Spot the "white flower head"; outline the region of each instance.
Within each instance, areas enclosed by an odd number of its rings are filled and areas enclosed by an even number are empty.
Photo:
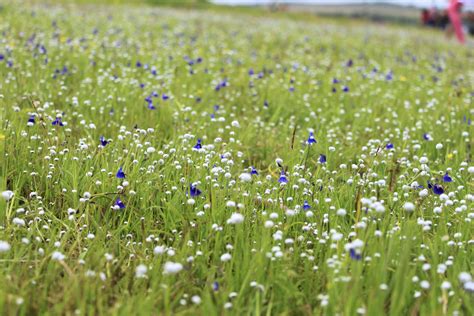
[[[13,198],[14,194],[14,192],[9,190],[5,191],[2,192],[2,197],[7,201],[8,201]]]
[[[232,213],[231,217],[227,220],[227,224],[233,224],[233,225],[242,223],[244,220],[244,216],[242,214],[238,213]]]
[[[176,274],[179,272],[183,269],[183,265],[180,263],[170,262],[166,262],[164,266],[164,270],[163,273],[167,275],[171,275]]]
[[[148,269],[146,265],[142,264],[141,264],[137,266],[135,270],[135,276],[138,278],[146,278],[146,276]]]

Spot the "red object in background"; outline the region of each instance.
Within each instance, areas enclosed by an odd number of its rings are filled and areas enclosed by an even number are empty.
[[[460,42],[464,44],[465,40],[462,28],[462,24],[461,20],[460,11],[462,7],[462,2],[458,0],[450,0],[450,3],[448,9],[448,15],[455,32],[456,36],[459,41]]]
[[[430,14],[428,10],[423,10],[421,16],[421,21],[423,25],[427,25],[430,21],[431,17],[430,19]]]

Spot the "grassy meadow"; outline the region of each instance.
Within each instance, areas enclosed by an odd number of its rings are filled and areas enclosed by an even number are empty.
[[[35,2],[7,2],[0,6],[0,144],[3,156],[0,171],[0,314],[7,315],[474,315],[473,277],[474,163],[472,159],[474,106],[474,53],[471,46],[463,47],[433,31],[411,27],[319,18],[303,14],[268,13],[243,9],[159,7],[146,4],[42,4]]]

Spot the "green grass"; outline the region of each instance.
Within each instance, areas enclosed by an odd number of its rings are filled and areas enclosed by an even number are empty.
[[[0,97],[3,151],[0,191],[12,190],[13,199],[0,201],[0,267],[0,309],[4,315],[64,314],[97,315],[161,314],[196,315],[232,314],[293,315],[473,315],[472,286],[465,275],[473,273],[472,229],[473,209],[472,117],[474,57],[470,48],[459,46],[436,33],[407,27],[315,18],[311,16],[281,13],[265,15],[259,10],[214,8],[182,9],[144,5],[49,5],[8,3],[0,10]],[[163,273],[166,262],[180,263],[183,269],[175,274]],[[428,181],[443,186],[445,194],[437,195],[430,188],[423,197]],[[249,182],[242,181],[241,174],[250,172],[252,165],[259,171]],[[243,221],[234,225],[227,222],[233,213],[243,214]],[[202,193],[190,201],[190,186],[193,182]],[[151,97],[155,110],[149,109],[145,100],[154,91],[159,95]],[[317,144],[307,145],[309,132],[313,131]],[[118,197],[126,206],[122,209],[112,209]],[[125,180],[115,177],[120,166],[125,173]],[[111,141],[104,147],[99,144],[101,135]],[[278,182],[282,171],[289,181],[285,184]],[[156,246],[163,246],[166,253],[154,254]],[[414,211],[404,210],[407,202],[414,203]],[[59,116],[66,125],[51,124]],[[36,121],[31,127],[26,124],[32,114]],[[447,171],[453,182],[442,182]],[[192,149],[201,138],[202,150]],[[232,255],[229,261],[220,260],[225,253]],[[306,200],[312,213],[302,208]]]

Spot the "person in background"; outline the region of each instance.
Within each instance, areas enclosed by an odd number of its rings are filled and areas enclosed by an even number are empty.
[[[448,10],[449,21],[450,19],[451,24],[447,31],[448,36],[450,36],[454,30],[454,32],[457,38],[460,43],[465,43],[464,32],[463,34],[461,15],[460,13],[462,8],[463,2],[462,0],[449,0]]]
[[[434,24],[433,18],[430,11],[427,9],[423,9],[421,13],[421,21],[422,25],[427,26],[433,26]]]

